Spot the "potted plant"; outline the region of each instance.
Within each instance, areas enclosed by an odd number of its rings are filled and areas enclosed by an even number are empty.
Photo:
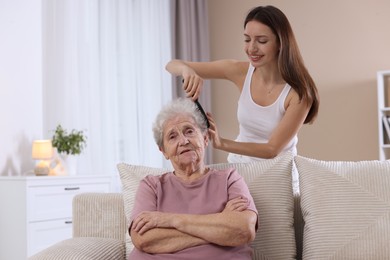
[[[64,153],[68,155],[76,155],[81,154],[86,145],[86,137],[83,132],[84,131],[77,131],[74,129],[69,133],[60,125],[58,125],[54,133],[54,135],[52,139],[52,143],[53,147],[55,147],[59,153]]]
[[[86,146],[86,137],[83,131],[79,131],[74,129],[69,132],[60,125],[58,125],[54,132],[52,139],[52,144],[65,162],[65,165],[70,175],[76,175],[76,166],[77,162],[76,159],[76,155],[80,155]]]

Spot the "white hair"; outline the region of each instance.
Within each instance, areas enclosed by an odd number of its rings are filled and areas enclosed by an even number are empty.
[[[156,118],[152,128],[154,137],[156,143],[159,147],[163,147],[163,133],[164,125],[167,120],[171,119],[180,115],[184,115],[190,117],[192,117],[203,134],[207,131],[206,121],[199,110],[196,105],[191,99],[187,98],[179,98],[172,101],[163,107],[160,111]]]

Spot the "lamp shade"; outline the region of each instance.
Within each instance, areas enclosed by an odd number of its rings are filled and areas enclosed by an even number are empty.
[[[44,160],[51,159],[53,156],[53,149],[51,140],[36,140],[33,142],[32,151],[32,157],[33,159]]]

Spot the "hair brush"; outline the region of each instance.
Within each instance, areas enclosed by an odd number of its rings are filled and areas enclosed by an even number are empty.
[[[206,123],[206,127],[209,128],[210,126],[210,124],[206,114],[198,100],[197,98],[194,102],[197,108],[201,113],[203,117],[204,118]],[[184,79],[182,79],[182,83],[184,83]]]
[[[206,114],[199,102],[197,98],[195,101],[194,100],[196,107],[197,105],[197,108],[201,113],[206,122],[206,125],[208,129],[210,126],[210,124]]]

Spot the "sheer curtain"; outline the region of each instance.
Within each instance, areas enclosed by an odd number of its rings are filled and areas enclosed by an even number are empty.
[[[156,167],[170,167],[169,163],[162,156],[153,140],[152,123],[161,106],[172,98],[172,78],[164,69],[166,63],[171,59],[170,18],[170,0],[103,0],[99,1],[95,0],[43,0],[44,80],[44,134],[50,139],[56,126],[60,124],[66,129],[84,130],[87,136],[87,147],[78,159],[78,174],[117,174],[116,165],[119,161]]]

